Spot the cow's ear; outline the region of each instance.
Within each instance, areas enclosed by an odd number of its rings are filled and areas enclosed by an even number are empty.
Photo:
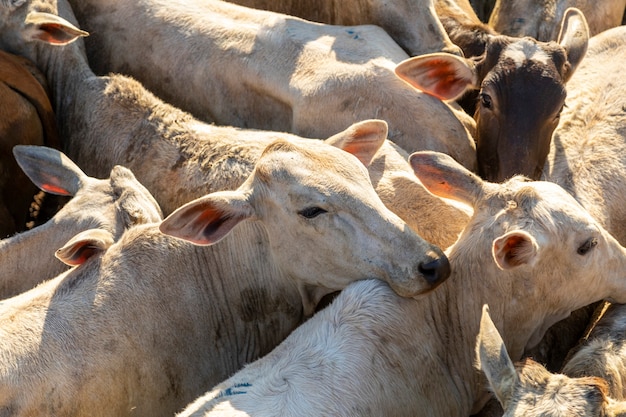
[[[370,165],[371,161],[386,139],[388,134],[388,124],[383,120],[372,119],[359,122],[352,125],[345,130],[325,140],[325,142],[350,153],[357,157],[367,168]]]
[[[210,245],[216,243],[223,238],[239,223],[254,216],[254,210],[247,200],[243,192],[237,191],[220,191],[197,199],[184,205],[172,213],[160,224],[159,228],[162,233],[186,240],[198,245]]]
[[[464,203],[472,207],[480,200],[484,192],[484,188],[488,186],[480,177],[473,173],[456,161],[450,156],[444,153],[429,151],[422,151],[413,153],[409,157],[409,162],[413,169],[415,174],[427,190],[437,196],[450,199]]]
[[[80,233],[73,238],[61,248],[56,251],[55,256],[67,265],[74,266],[81,265],[89,259],[96,255],[100,254],[107,250],[114,242],[112,234],[106,230],[100,229],[90,229]]]
[[[396,65],[395,72],[397,76],[414,87],[426,93],[434,96],[442,100],[454,100],[458,98],[469,88],[475,88],[477,84],[475,67],[473,61],[446,53],[433,53],[410,58]]]
[[[26,16],[25,23],[29,40],[37,40],[56,45],[65,45],[74,41],[80,37],[88,36],[89,33],[80,29],[61,17],[53,14],[42,12],[31,12]]]
[[[561,27],[558,39],[558,43],[565,49],[567,56],[567,61],[562,76],[564,81],[569,80],[584,57],[588,48],[589,32],[586,20],[582,12],[576,8],[568,8],[565,12],[562,20]]]
[[[44,191],[53,194],[68,196],[74,196],[89,178],[80,168],[63,153],[55,149],[43,146],[29,145],[17,145],[13,147],[13,154],[19,166],[34,184]]]
[[[483,307],[479,332],[476,344],[476,353],[479,368],[483,371],[487,378],[495,395],[505,409],[513,396],[518,379],[517,373],[500,334],[494,324],[489,314],[489,309],[486,303]]]
[[[499,267],[504,270],[514,268],[521,265],[527,264],[532,265],[536,259],[538,251],[538,245],[536,241],[531,235],[526,232],[521,230],[517,230],[505,234],[494,240],[492,247],[493,257]]]

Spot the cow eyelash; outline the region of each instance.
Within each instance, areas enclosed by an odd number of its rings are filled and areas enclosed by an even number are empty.
[[[580,255],[584,255],[586,254],[598,244],[598,242],[597,238],[589,238],[577,249],[577,253]]]
[[[316,217],[321,214],[326,213],[327,211],[321,208],[316,206],[312,206],[299,211],[298,214],[306,218],[311,219]]]
[[[492,106],[492,102],[491,98],[488,94],[484,93],[480,93],[479,96],[480,101],[482,105],[486,108],[490,109]]]
[[[556,114],[555,116],[555,120],[558,119],[560,119],[561,114],[566,106],[565,105],[564,103]]]

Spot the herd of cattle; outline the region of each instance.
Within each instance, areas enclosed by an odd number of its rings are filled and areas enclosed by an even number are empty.
[[[1,0],[0,5],[0,299],[0,417],[62,416],[108,417],[503,416],[626,416],[626,26],[622,26],[626,0],[496,0],[487,24],[482,22],[468,0]],[[36,191],[64,197],[62,208],[28,228]]]

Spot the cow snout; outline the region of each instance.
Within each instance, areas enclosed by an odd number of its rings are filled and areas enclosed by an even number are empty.
[[[446,255],[442,253],[431,252],[432,260],[420,263],[418,267],[419,271],[427,282],[434,287],[440,284],[450,276],[451,270],[449,261]]]

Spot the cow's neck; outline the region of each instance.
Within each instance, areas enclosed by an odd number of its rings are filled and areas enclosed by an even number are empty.
[[[474,241],[464,243],[462,238],[460,247],[458,244],[447,250],[453,273],[451,277],[424,300],[424,311],[417,316],[433,318],[431,326],[437,336],[437,340],[442,377],[454,382],[457,389],[457,399],[462,415],[479,411],[488,398],[487,382],[481,371],[475,368],[475,349],[483,304],[489,304],[490,314],[504,341],[512,360],[519,360],[531,339],[543,334],[547,325],[552,323],[558,318],[563,318],[564,311],[549,311],[550,307],[536,293],[545,294],[545,291],[536,291],[532,288],[528,288],[528,293],[514,297],[515,291],[511,284],[522,277],[504,276],[509,272],[499,270],[486,247],[482,248],[477,247],[478,243]],[[561,301],[555,301],[554,306],[562,305]],[[490,246],[491,239],[483,239]],[[527,308],[532,305],[539,306],[534,309]],[[434,363],[428,366],[438,366]]]
[[[479,328],[481,308],[485,298],[485,294],[478,294],[481,298],[475,298],[477,285],[482,275],[470,274],[474,269],[479,270],[466,264],[461,267],[451,256],[452,276],[431,294],[427,298],[424,307],[424,316],[433,318],[430,326],[434,332],[438,363],[425,364],[421,366],[440,367],[439,377],[447,387],[452,383],[456,389],[453,396],[455,403],[437,404],[436,397],[432,398],[433,407],[437,408],[437,415],[443,415],[447,413],[451,415],[469,415],[476,402],[481,400],[487,382],[479,371],[474,367],[475,359],[475,343]]]
[[[126,231],[118,243],[106,252],[107,263],[101,274],[108,275],[97,280],[108,284],[98,286],[98,292],[108,292],[106,299],[111,301],[113,309],[123,311],[126,316],[144,317],[136,326],[143,326],[144,330],[132,330],[138,334],[151,334],[144,342],[151,346],[162,346],[162,361],[177,360],[184,371],[180,372],[181,386],[193,386],[198,389],[197,396],[203,392],[202,386],[211,387],[226,379],[245,365],[268,353],[288,336],[303,319],[300,296],[296,287],[279,269],[272,260],[262,225],[247,221],[240,224],[224,239],[211,246],[199,246],[160,233],[157,225],[136,226]],[[179,351],[171,349],[172,335],[179,341],[183,341],[187,357],[182,358]],[[126,294],[128,288],[133,288],[132,294]]]
[[[124,122],[120,116],[112,126],[108,119],[109,115],[102,110],[107,107],[103,91],[106,87],[106,82],[95,75],[89,67],[81,39],[67,45],[57,46],[44,44],[38,45],[37,65],[46,74],[63,149],[70,158],[85,170],[88,175],[101,178],[106,177],[114,164],[124,164],[120,161],[111,162],[104,159],[117,154],[111,149],[118,144],[104,140],[100,141],[91,139],[92,133],[101,130],[103,125],[109,125],[111,131]]]
[[[304,319],[301,297],[294,280],[283,272],[274,260],[263,226],[255,222],[244,222],[234,229],[231,234],[203,253],[209,264],[218,266],[208,284],[221,293],[222,303],[212,305],[219,305],[219,311],[212,315],[220,318],[224,334],[228,328],[230,340],[224,346],[228,349],[237,348],[218,356],[227,362],[224,366],[233,374],[242,366],[268,353],[288,336]],[[215,291],[211,291],[210,298],[215,295]]]
[[[42,64],[51,86],[58,126],[66,154],[90,176],[102,178],[107,176],[114,165],[123,165],[132,170],[140,182],[146,186],[159,203],[165,215],[187,202],[204,194],[223,189],[233,189],[240,185],[250,173],[256,159],[265,145],[258,139],[259,135],[247,135],[233,128],[209,125],[200,122],[187,113],[161,101],[133,79],[120,75],[98,77],[90,70],[79,41],[63,47],[44,46],[45,58]],[[186,184],[176,192],[171,191],[172,184]]]
[[[599,128],[596,123],[589,123],[586,118],[571,117],[572,112],[589,113],[585,109],[581,110],[577,101],[572,107],[564,109],[562,118],[570,118],[554,132],[549,154],[544,167],[544,174],[542,179],[556,183],[567,191],[606,229],[624,246],[626,242],[626,230],[623,230],[622,221],[615,221],[624,218],[623,202],[619,199],[607,198],[607,189],[600,184],[611,184],[611,196],[616,188],[621,186],[615,175],[614,170],[595,170],[590,174],[588,167],[596,165],[603,152],[608,156],[607,148],[600,151],[589,143],[611,144],[618,135],[605,127]],[[609,151],[618,155],[622,153],[620,148],[615,147]],[[586,99],[582,105],[590,105],[596,101]],[[571,161],[578,161],[574,165]]]
[[[88,65],[84,52],[84,45],[80,39],[70,44],[61,46],[55,46],[42,43],[37,45],[34,61],[46,76],[51,96],[51,101],[58,119],[58,114],[72,108],[75,103],[76,96],[82,87],[82,80],[95,76]]]
[[[65,244],[67,240],[66,234],[60,234],[51,221],[38,227],[34,230],[27,231],[6,239],[0,240],[0,270],[8,272],[3,277],[0,288],[0,298],[4,299],[27,290],[39,282],[52,277],[60,273],[68,267],[54,258],[54,251]]]

